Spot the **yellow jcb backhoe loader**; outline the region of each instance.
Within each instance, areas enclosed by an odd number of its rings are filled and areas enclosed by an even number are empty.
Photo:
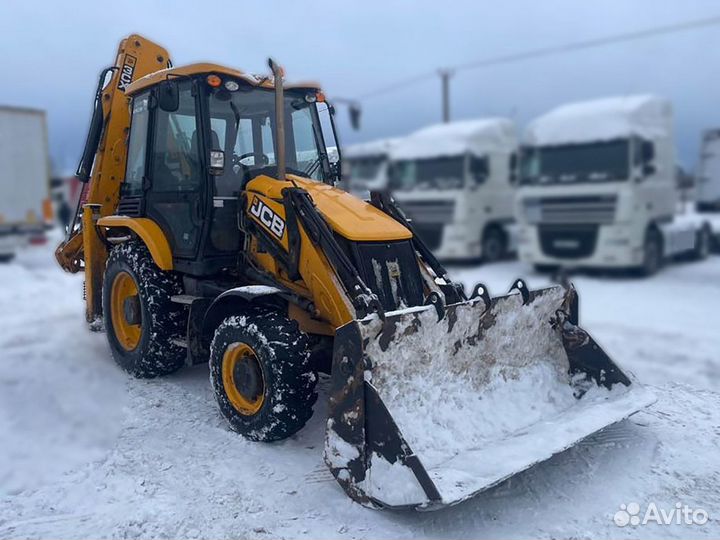
[[[134,34],[121,42],[114,65],[101,73],[89,135],[76,175],[85,185],[75,221],[55,255],[64,270],[85,273],[86,317],[92,328],[105,329],[115,361],[134,376],[153,377],[208,360],[218,406],[234,430],[255,441],[278,441],[300,430],[311,416],[319,372],[330,373],[325,460],[347,495],[367,506],[436,508],[466,499],[651,403],[654,398],[616,365],[578,324],[577,294],[571,286],[530,291],[519,279],[506,296],[491,298],[484,286],[478,284],[469,296],[449,277],[387,194],[374,193],[367,203],[335,188],[340,162],[330,163],[328,145],[334,142],[333,110],[316,84],[283,85],[282,70],[271,60],[271,76],[256,76],[211,63],[172,68],[166,49]]]

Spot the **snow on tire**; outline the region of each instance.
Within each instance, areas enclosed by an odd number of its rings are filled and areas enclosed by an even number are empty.
[[[107,336],[114,359],[124,369],[136,377],[149,378],[172,373],[184,365],[187,350],[173,342],[184,334],[185,314],[182,307],[172,302],[170,297],[182,293],[181,278],[176,273],[159,270],[143,242],[133,240],[114,247],[108,256],[103,285],[103,310]]]
[[[312,416],[314,404],[317,398],[316,387],[317,375],[311,366],[309,340],[307,336],[299,330],[296,322],[289,319],[283,314],[269,308],[249,306],[246,312],[226,318],[215,331],[210,352],[210,379],[220,410],[235,431],[254,441],[275,441],[285,439],[300,430]]]

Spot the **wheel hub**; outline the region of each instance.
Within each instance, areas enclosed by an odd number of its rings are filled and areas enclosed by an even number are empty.
[[[141,320],[141,305],[137,285],[134,279],[128,272],[122,271],[117,274],[112,282],[110,305],[112,328],[114,335],[121,347],[128,351],[134,350],[140,342],[142,333]]]
[[[265,382],[261,365],[253,348],[244,343],[231,343],[227,348],[223,356],[222,369],[223,386],[228,400],[235,409],[242,414],[248,416],[255,414],[262,408],[264,402]]]

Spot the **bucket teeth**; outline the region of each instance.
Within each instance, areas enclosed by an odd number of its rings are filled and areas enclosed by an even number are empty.
[[[444,302],[438,293],[433,291],[428,296],[423,305],[434,307],[438,317],[438,321],[442,320],[445,316],[445,306]]]
[[[523,304],[526,305],[530,302],[530,291],[527,285],[524,280],[520,279],[516,279],[513,283],[509,290],[509,292],[516,290],[521,294],[523,300]]]

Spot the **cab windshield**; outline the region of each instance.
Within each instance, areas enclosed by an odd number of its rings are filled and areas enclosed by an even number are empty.
[[[275,149],[275,94],[272,90],[246,86],[241,84],[238,90],[231,92],[224,88],[212,89],[209,98],[209,107],[211,134],[211,150],[222,150],[225,154],[225,165],[223,174],[215,177],[217,196],[236,196],[247,181],[260,174],[272,175],[277,164]],[[287,172],[323,182],[330,180],[330,168],[316,103],[306,96],[315,95],[314,91],[285,91],[285,147]]]
[[[390,172],[390,188],[394,190],[431,189],[458,189],[463,186],[465,159],[463,155],[454,157],[442,157],[412,160],[402,160],[393,162]]]
[[[383,164],[384,164],[387,158],[384,156],[380,155],[378,156],[367,156],[350,158],[346,158],[350,173],[350,177],[353,179],[373,179],[377,177]]]
[[[545,184],[614,181],[627,179],[629,175],[630,159],[629,140],[623,139],[614,141],[556,146],[527,148],[523,154],[522,180],[523,184]]]

